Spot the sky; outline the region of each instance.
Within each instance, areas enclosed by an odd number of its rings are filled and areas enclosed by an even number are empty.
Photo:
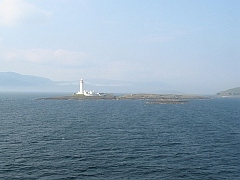
[[[178,91],[190,93],[215,93],[227,89],[240,86],[240,0],[234,0],[114,0],[0,0],[0,72],[13,72],[44,77],[57,81],[70,81],[82,79],[104,79],[143,82],[162,82],[168,84]]]

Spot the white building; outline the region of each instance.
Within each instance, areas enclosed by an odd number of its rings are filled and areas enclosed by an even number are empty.
[[[74,94],[82,94],[86,96],[101,96],[101,94],[100,93],[96,93],[93,89],[93,91],[90,91],[84,90],[84,82],[82,78],[80,81],[80,90],[76,93]]]

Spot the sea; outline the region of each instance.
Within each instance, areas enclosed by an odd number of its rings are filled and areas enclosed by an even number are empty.
[[[57,94],[39,93],[0,93],[0,178],[5,180],[24,179],[58,180],[65,179],[171,179],[175,180],[182,179],[212,179],[227,179],[231,180],[240,179],[240,98],[220,98],[205,100],[193,100],[185,104],[148,104],[143,100],[38,100],[42,97],[52,97]]]

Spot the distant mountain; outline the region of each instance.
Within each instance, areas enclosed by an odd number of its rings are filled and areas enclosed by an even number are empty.
[[[0,72],[0,86],[13,87],[18,87],[29,86],[27,87],[36,86],[47,85],[54,84],[52,83],[54,82],[49,79],[35,76],[27,75],[22,75],[17,73],[11,72]]]
[[[50,92],[69,92],[73,93],[79,91],[79,81],[53,81],[49,79],[41,77],[29,75],[23,75],[13,72],[0,72],[0,91],[27,91]],[[96,92],[115,93],[143,93],[178,94],[178,92],[174,91],[171,86],[165,83],[159,82],[143,82],[123,81],[117,80],[95,79],[84,79],[84,90],[95,90]]]
[[[224,91],[222,91],[219,93],[216,94],[220,96],[225,96],[234,97],[239,96],[240,98],[240,87],[236,87],[236,88],[229,89]]]
[[[46,88],[50,87],[56,84],[55,83],[55,82],[49,79],[41,77],[29,75],[23,75],[13,72],[0,72],[0,91],[44,91],[45,88],[47,92],[48,91]]]

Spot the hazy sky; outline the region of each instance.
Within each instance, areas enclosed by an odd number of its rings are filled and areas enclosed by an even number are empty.
[[[235,0],[0,0],[0,72],[12,71],[20,73],[45,77],[55,80],[77,80],[81,78],[93,78],[136,81],[159,81],[170,84],[180,90],[198,93],[210,93],[234,87],[240,86],[240,0]]]

